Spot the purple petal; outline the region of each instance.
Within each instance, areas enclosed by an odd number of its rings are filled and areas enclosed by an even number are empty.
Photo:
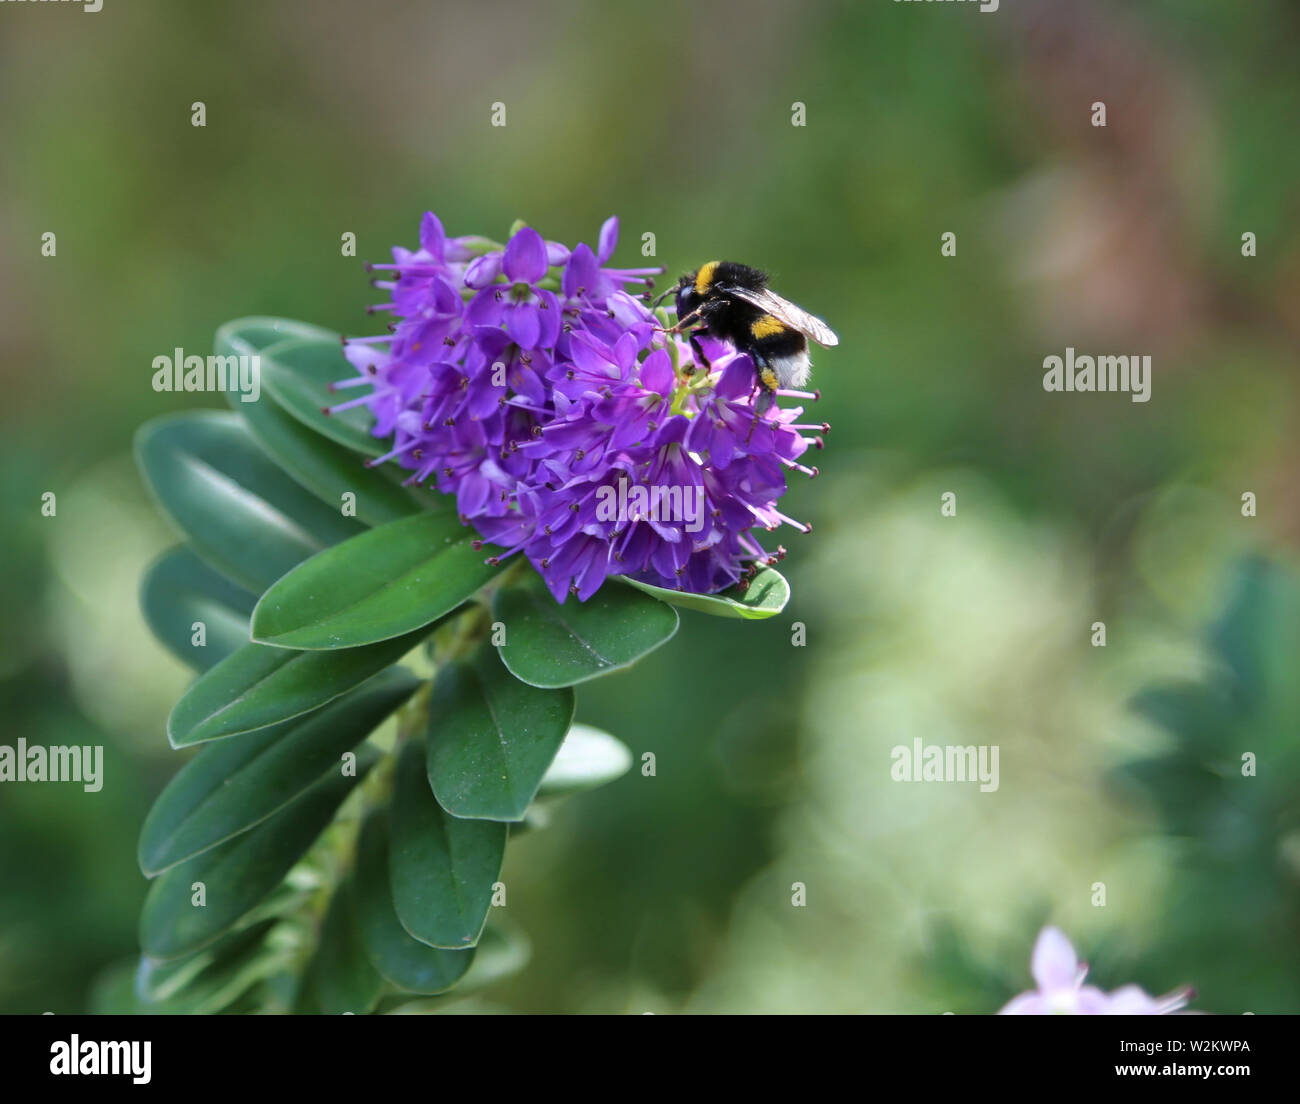
[[[562,311],[557,297],[551,291],[541,290],[536,292],[540,314],[541,330],[537,344],[547,348],[553,348],[558,340],[563,323]]]
[[[599,267],[596,258],[588,246],[580,243],[571,253],[566,264],[562,280],[562,290],[566,298],[571,299],[578,298],[580,293],[589,294],[595,290],[599,277]]]
[[[597,254],[599,260],[602,264],[612,256],[617,244],[619,233],[619,220],[617,216],[612,216],[605,221],[600,230]]]
[[[998,1015],[1042,1015],[1047,1014],[1051,1011],[1043,997],[1036,990],[1016,996],[999,1011]]]
[[[504,322],[507,332],[522,349],[532,349],[538,344],[542,328],[539,309],[535,303],[525,302],[506,306]]]
[[[471,472],[463,478],[457,491],[457,506],[459,513],[465,517],[474,517],[481,512],[489,497],[492,487],[488,480],[476,472]]]
[[[477,326],[473,332],[474,343],[489,363],[499,359],[511,343],[509,336],[496,325]]]
[[[470,325],[476,327],[496,327],[500,325],[504,305],[497,299],[495,290],[485,289],[478,293],[470,303],[465,314],[465,321]]]
[[[608,557],[594,552],[590,556],[588,564],[578,579],[578,599],[582,602],[587,601],[600,587],[606,578],[609,564]]]
[[[463,279],[465,286],[477,289],[485,288],[494,283],[502,272],[504,260],[503,253],[495,252],[482,255],[470,262],[466,269]]]
[[[542,576],[546,585],[552,596],[558,604],[563,604],[568,596],[568,587],[569,575],[556,570],[553,560],[548,568],[541,567],[541,561],[548,554],[540,545],[535,548],[531,545],[527,552],[529,559]]]
[[[666,396],[671,390],[675,381],[670,357],[666,350],[659,349],[649,354],[641,364],[640,374],[642,387]]]
[[[539,407],[544,405],[546,398],[544,385],[535,371],[521,363],[516,363],[509,372],[508,379],[511,387],[515,393],[524,397],[531,404]]]
[[[1048,993],[1077,988],[1079,980],[1079,963],[1077,955],[1069,941],[1059,929],[1050,926],[1043,929],[1036,940],[1031,959],[1031,972],[1041,992]]]
[[[629,369],[635,364],[639,346],[636,335],[632,333],[625,333],[618,340],[613,349],[614,360],[626,375]]]
[[[731,400],[738,399],[752,391],[755,380],[752,364],[748,357],[737,357],[732,360],[723,371],[716,387],[716,393],[720,399]]]
[[[644,344],[648,343],[656,324],[655,320],[644,303],[619,290],[612,293],[606,298],[606,307],[614,313],[614,321],[620,326],[638,333],[639,340]]]
[[[736,454],[736,438],[729,431],[723,430],[714,433],[709,441],[708,450],[708,462],[718,468],[726,468],[732,461]]]
[[[547,267],[547,250],[545,242],[537,231],[529,227],[522,227],[510,240],[506,247],[504,259],[504,270],[507,277],[511,282],[535,283],[546,275]]]
[[[420,230],[420,241],[421,249],[430,254],[439,261],[444,260],[445,234],[442,223],[433,212],[426,212],[422,218]]]
[[[1148,1015],[1160,1014],[1161,1008],[1157,1002],[1136,985],[1126,985],[1104,997],[1098,1012],[1102,1014],[1115,1015],[1127,1015],[1131,1014]],[[1084,987],[1086,992],[1091,987]]]

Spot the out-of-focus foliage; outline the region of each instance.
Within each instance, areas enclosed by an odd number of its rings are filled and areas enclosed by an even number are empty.
[[[135,597],[143,568],[173,540],[148,505],[128,459],[131,434],[148,417],[221,400],[152,392],[152,357],[209,350],[218,323],[244,313],[295,316],[347,332],[373,331],[361,262],[412,236],[420,212],[435,206],[454,233],[526,216],[561,239],[591,238],[605,215],[620,213],[627,253],[648,232],[672,274],[721,255],[769,267],[777,289],[830,321],[842,344],[814,356],[819,419],[833,423],[819,481],[792,489],[788,512],[815,525],[782,566],[795,596],[782,618],[746,626],[683,611],[684,631],[629,672],[591,684],[578,719],[614,731],[657,763],[563,808],[506,874],[513,917],[547,953],[491,994],[494,1006],[523,1010],[990,1010],[1019,988],[1036,925],[1049,916],[1072,935],[1100,984],[1197,985],[1199,1008],[1296,1011],[1294,828],[1283,807],[1297,714],[1278,681],[1247,697],[1223,687],[1222,664],[1264,646],[1279,672],[1296,653],[1274,634],[1300,523],[1295,471],[1300,251],[1293,229],[1300,148],[1293,140],[1300,12],[1286,0],[1004,5],[812,3],[665,5],[279,2],[230,6],[111,1],[95,16],[68,5],[0,5],[0,369],[6,374],[0,484],[5,540],[0,669],[7,742],[104,744],[105,787],[0,786],[0,1009],[77,1011],[102,968],[134,954],[143,883],[133,858],[141,820],[175,765],[162,728],[187,675],[147,633]],[[1067,348],[1154,356],[1153,399],[1043,393],[1041,362]],[[890,783],[890,749],[919,735],[928,743],[1000,744],[1000,790]],[[1230,568],[1248,551],[1282,564],[1256,576],[1268,594],[1235,653],[1204,645],[1204,628],[1235,600]],[[1193,728],[1163,727],[1128,705],[1143,689],[1178,683],[1218,697]],[[1246,805],[1231,794],[1242,749],[1260,755]],[[1145,759],[1150,787],[1116,786],[1117,767]],[[1087,124],[1096,99],[1108,102],[1108,128]],[[939,517],[944,490],[958,493],[957,517]],[[1241,517],[1242,492],[1259,495],[1259,517]],[[358,234],[358,259],[340,256],[342,233]],[[508,104],[508,126],[489,126],[492,102]],[[957,258],[939,256],[944,231],[958,235]],[[1088,645],[1096,620],[1107,622],[1107,648]],[[792,882],[807,884],[807,908],[791,908]],[[190,127],[191,103],[202,100],[209,125]],[[1240,255],[1244,232],[1258,234],[1258,257]],[[57,257],[39,255],[45,231],[57,233]],[[807,105],[807,127],[790,126],[792,103]],[[57,494],[57,516],[40,515],[43,491]]]

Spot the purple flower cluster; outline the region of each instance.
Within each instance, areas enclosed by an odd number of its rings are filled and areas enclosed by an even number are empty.
[[[391,439],[392,449],[373,464],[392,460],[412,472],[407,483],[432,485],[456,499],[460,518],[499,550],[492,562],[523,551],[560,603],[572,592],[585,602],[609,575],[622,574],[657,586],[705,594],[747,581],[757,567],[780,558],[765,551],[752,531],[786,524],[808,531],[778,509],[787,469],[816,474],[798,460],[828,426],[797,424],[802,408],[780,408],[758,387],[751,357],[705,338],[709,368],[695,365],[689,344],[644,303],[659,268],[609,268],[618,237],[617,218],[602,225],[596,249],[549,242],[527,225],[514,230],[504,246],[478,237],[448,238],[435,215],[423,216],[418,252],[395,247],[391,264],[371,266],[391,300],[369,309],[395,315],[386,335],[345,340],[345,356],[359,374],[335,387],[370,386],[368,393],[330,409],[366,405],[375,417],[374,436]]]

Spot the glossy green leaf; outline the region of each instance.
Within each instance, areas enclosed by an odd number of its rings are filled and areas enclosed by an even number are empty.
[[[356,869],[357,887],[355,913],[367,955],[376,971],[390,983],[408,991],[427,995],[441,993],[452,987],[468,970],[473,960],[474,949],[452,950],[434,948],[415,939],[402,927],[394,908],[389,879],[389,841],[387,817],[381,809],[369,816],[363,825],[358,845]]]
[[[765,619],[781,612],[789,601],[790,591],[788,583],[780,573],[772,568],[763,568],[753,577],[745,591],[732,587],[716,594],[705,595],[667,589],[619,576],[623,582],[660,600],[682,608],[694,609],[711,615],[744,619]]]
[[[285,474],[256,444],[248,428],[239,417],[227,412],[202,411],[158,418],[144,425],[136,436],[136,461],[162,511],[190,541],[195,551],[215,569],[257,594],[296,565],[331,545],[363,531],[361,524],[324,505]]]
[[[402,658],[427,634],[419,631],[366,647],[326,652],[297,651],[256,644],[247,644],[199,678],[173,707],[167,723],[168,738],[174,748],[257,730],[308,713],[353,688]]]
[[[390,816],[390,877],[394,909],[407,933],[429,946],[456,949],[476,945],[491,906],[492,888],[500,873],[507,835],[505,823],[455,818],[444,811],[433,796],[426,771],[424,743],[412,740],[405,744],[398,758]]]
[[[383,673],[351,693],[310,715],[212,744],[190,759],[165,788],[146,817],[137,851],[141,870],[150,878],[255,826],[290,802],[328,770],[339,765],[343,754],[356,747],[421,684],[419,679],[400,668]]]
[[[199,670],[207,670],[248,642],[250,617],[256,598],[211,569],[187,546],[177,546],[156,559],[146,572],[141,586],[140,601],[145,619],[156,638],[182,661]],[[201,644],[195,644],[197,622],[202,624]]]
[[[332,391],[330,385],[357,375],[356,371],[344,356],[338,339],[287,342],[277,347],[275,358],[262,362],[262,382],[278,404],[308,428],[355,452],[376,457],[387,451],[388,447],[384,441],[371,436],[373,417],[364,405],[327,415],[324,410],[365,392],[352,390]]]
[[[268,944],[255,948],[236,958],[224,959],[212,964],[174,997],[160,1005],[144,1005],[144,1011],[150,1012],[201,1016],[222,1013],[259,1010],[266,998],[262,984],[273,975],[290,971],[296,967],[292,948]]]
[[[273,892],[330,822],[339,805],[376,760],[374,751],[363,746],[355,776],[346,776],[340,771],[330,771],[284,808],[254,828],[213,849],[170,869],[151,884],[140,919],[140,941],[143,951],[153,958],[173,958],[199,950],[223,934]],[[201,885],[203,906],[193,903]]]
[[[475,537],[451,511],[434,515],[421,514],[381,526],[317,555],[277,582],[259,601],[252,616],[253,639],[282,647],[306,649],[352,648],[412,632],[457,608],[502,569],[484,564],[484,553],[471,547]]]
[[[493,617],[505,627],[505,641],[498,649],[503,662],[515,677],[534,686],[551,688],[574,685],[626,667],[674,636],[680,618],[674,608],[630,588],[606,586],[584,603],[572,599],[561,605],[554,600],[539,576],[532,572],[518,585],[501,588],[493,598]]]
[[[531,945],[527,936],[518,926],[503,916],[496,919],[485,927],[478,942],[474,962],[455,992],[459,995],[468,995],[521,971],[527,964],[531,956]]]
[[[172,960],[155,960],[142,955],[135,976],[135,994],[141,1010],[172,1014],[208,1014],[221,1011],[269,974],[290,964],[292,955],[284,948],[269,947],[265,942],[266,936],[281,921],[273,917],[229,932],[195,954]]]
[[[356,890],[351,877],[347,877],[337,886],[322,924],[316,949],[304,975],[302,1002],[306,1011],[330,1014],[365,1014],[375,1006],[385,986],[384,979],[376,972],[367,955],[357,918],[355,899]]]
[[[314,431],[279,407],[272,397],[265,395],[257,402],[244,403],[235,392],[226,393],[232,409],[245,418],[258,442],[283,470],[323,502],[338,509],[348,502],[359,519],[376,526],[417,512],[444,508],[445,498],[430,492],[403,487],[398,480],[408,473],[392,464],[381,468],[369,468],[363,457]],[[274,344],[262,352],[263,364],[274,359],[280,346]]]
[[[584,724],[574,724],[565,737],[555,758],[543,778],[538,791],[538,797],[557,796],[604,785],[623,775],[632,765],[632,754],[623,743],[607,732]]]
[[[337,350],[341,345],[340,335],[325,328],[297,320],[267,316],[249,316],[228,321],[217,330],[214,342],[215,352],[219,355],[264,355],[271,346],[291,341],[306,341],[332,344]]]
[[[455,817],[509,821],[522,821],[570,726],[575,706],[573,689],[540,689],[520,682],[509,673],[491,648],[482,648],[472,660],[449,662],[439,671],[431,696],[427,772],[439,804]]]
[[[392,996],[382,1003],[378,1011],[391,1015],[427,1014],[439,1011],[521,971],[531,958],[531,945],[525,933],[499,914],[485,928],[476,947],[473,964],[452,991],[441,996],[413,999],[403,996]]]

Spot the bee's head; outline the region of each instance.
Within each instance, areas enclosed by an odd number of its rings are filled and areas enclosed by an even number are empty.
[[[704,306],[714,292],[715,277],[721,262],[711,261],[701,266],[697,271],[683,277],[678,288],[677,304],[679,321]]]
[[[692,273],[682,276],[678,286],[676,300],[677,318],[680,320],[685,318],[697,309],[703,301],[703,297],[696,289],[696,274]]]

